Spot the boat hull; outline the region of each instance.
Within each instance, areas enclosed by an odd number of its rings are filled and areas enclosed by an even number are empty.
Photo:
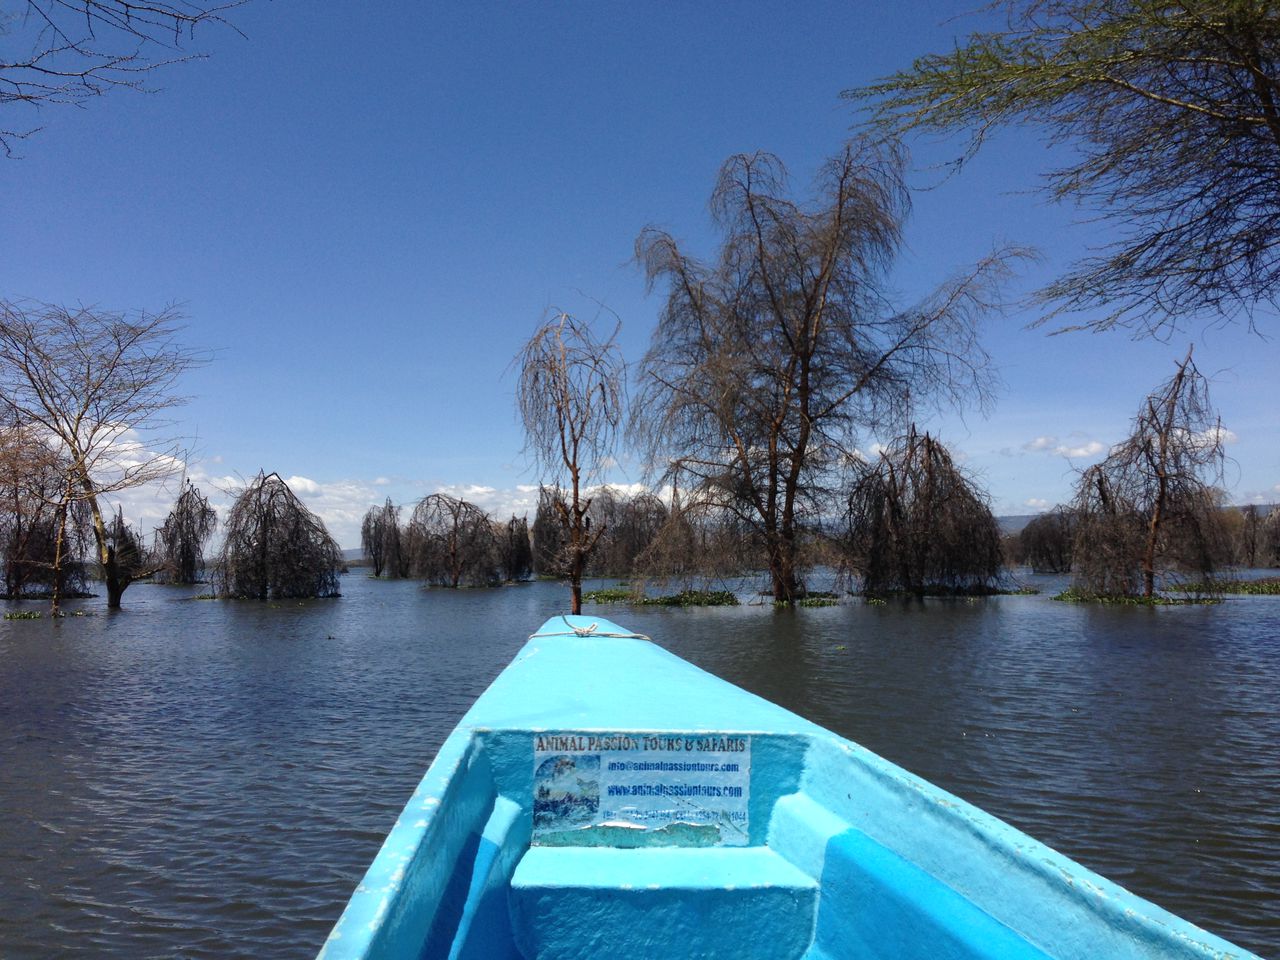
[[[448,737],[320,952],[323,960],[406,958],[521,960],[612,956],[706,958],[919,958],[923,960],[1155,958],[1248,958],[1254,956],[1143,900],[979,809],[819,726],[712,676],[606,620],[558,616],[539,630]]]

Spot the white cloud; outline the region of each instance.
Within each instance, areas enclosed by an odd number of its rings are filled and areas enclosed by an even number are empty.
[[[1075,446],[1059,445],[1054,447],[1052,452],[1056,455],[1071,459],[1087,458],[1095,456],[1106,451],[1106,446],[1097,440],[1091,440]]]
[[[1029,498],[1024,501],[1024,506],[1032,509],[1038,512],[1043,512],[1049,510],[1052,505],[1049,501],[1039,498]]]
[[[1106,451],[1106,446],[1098,440],[1089,438],[1076,431],[1068,441],[1060,441],[1058,437],[1053,435],[1041,435],[1023,444],[1022,449],[1028,452],[1047,453],[1069,459],[1078,459],[1094,457]]]
[[[321,488],[319,484],[309,478],[302,476],[295,475],[289,477],[285,482],[295,494],[302,495],[315,495],[321,493]]]
[[[436,491],[477,505],[495,518],[504,519],[513,515],[533,518],[537,507],[538,489],[537,485],[519,485],[513,489],[501,489],[489,486],[472,484],[441,485]]]
[[[867,450],[860,448],[855,448],[850,457],[855,462],[860,462],[866,464],[878,459],[880,454],[888,450],[888,446],[879,442],[873,442]]]

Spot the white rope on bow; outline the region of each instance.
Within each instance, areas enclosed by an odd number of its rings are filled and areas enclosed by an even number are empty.
[[[599,632],[598,624],[593,622],[585,626],[575,626],[569,622],[567,616],[562,615],[561,618],[570,631],[576,636],[584,638],[589,637],[638,639],[650,641],[650,637],[644,634],[632,633]],[[528,639],[542,638],[566,635],[563,633],[534,633]]]

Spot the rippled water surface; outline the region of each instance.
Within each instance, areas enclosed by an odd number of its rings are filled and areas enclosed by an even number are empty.
[[[546,617],[562,611],[566,593],[551,583],[459,593],[346,576],[341,600],[279,605],[189,600],[182,590],[137,584],[126,593],[126,610],[110,617],[92,600],[83,619],[0,622],[0,957],[312,957],[437,748],[464,710]],[[1140,609],[1075,606],[1029,596],[776,612],[761,606],[693,611],[615,608],[599,611],[712,671],[801,713],[985,808],[1116,881],[1265,957],[1280,957],[1280,599],[1238,598],[1218,607]]]

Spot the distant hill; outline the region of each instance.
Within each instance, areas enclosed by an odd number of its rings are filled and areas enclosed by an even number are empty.
[[[1044,514],[1032,514],[1030,515],[1020,515],[998,516],[996,519],[1002,534],[1007,536],[1017,534],[1032,520]],[[1280,506],[1276,504],[1257,504],[1259,517],[1265,517]],[[1233,505],[1223,509],[1237,510],[1246,505]]]
[[[1006,536],[1018,533],[1031,521],[1042,514],[1032,514],[1030,515],[1022,515],[1002,516],[996,517],[1001,533]]]

